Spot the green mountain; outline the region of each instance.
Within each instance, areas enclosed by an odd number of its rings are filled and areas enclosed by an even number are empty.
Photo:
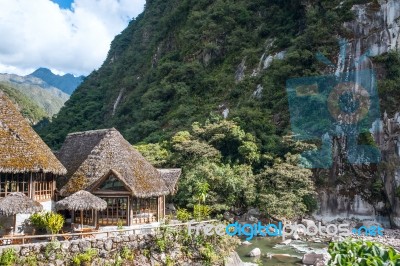
[[[142,142],[138,146],[143,153],[184,169],[180,184],[181,189],[178,201],[193,197],[191,190],[200,179],[213,186],[210,193],[214,198],[221,194],[223,199],[230,200],[223,192],[229,193],[235,188],[226,189],[231,179],[242,182],[235,198],[244,203],[242,195],[252,194],[262,207],[274,209],[274,204],[282,204],[279,210],[285,210],[287,199],[294,203],[302,201],[307,206],[319,206],[318,213],[322,218],[349,217],[390,217],[391,223],[400,228],[399,184],[396,180],[400,154],[393,141],[398,137],[399,120],[398,110],[400,83],[399,29],[400,3],[390,0],[147,0],[144,12],[129,24],[127,28],[113,40],[107,58],[101,68],[89,75],[73,94],[52,122],[37,131],[51,147],[58,148],[68,132],[115,127],[132,143]],[[350,164],[346,136],[332,135],[331,151],[317,159],[322,161],[333,157],[332,167],[328,169],[313,169],[312,173],[317,193],[318,205],[309,194],[290,198],[291,194],[305,191],[297,188],[287,189],[298,179],[307,182],[309,173],[297,168],[297,164],[290,154],[298,153],[302,148],[292,143],[288,146],[286,137],[291,129],[286,83],[289,79],[299,77],[346,77],[347,73],[373,70],[377,73],[380,110],[388,113],[384,117],[384,132],[375,135],[373,139],[368,129],[359,136],[356,143],[379,147],[384,155],[381,164]],[[304,117],[303,131],[331,125],[318,116]],[[327,99],[315,97],[315,104],[325,103]],[[246,187],[253,183],[256,194]],[[369,75],[370,85],[377,80]],[[220,200],[225,207],[233,204]],[[321,138],[311,144],[321,145]],[[363,77],[357,74],[352,76],[355,80]],[[221,122],[219,115],[226,119]]]
[[[36,124],[47,116],[46,112],[34,102],[25,95],[16,89],[6,84],[4,84],[0,83],[0,90],[4,92],[18,107],[21,113],[30,123],[31,124]]]
[[[69,95],[71,95],[76,88],[80,85],[84,78],[84,76],[82,76],[76,77],[71,74],[59,75],[57,75],[53,73],[49,69],[45,68],[39,68],[29,75],[41,79],[51,86],[55,87],[59,89]]]
[[[176,131],[189,128],[194,121],[202,122],[214,114],[220,114],[228,118],[233,118],[248,132],[253,133],[264,151],[280,153],[280,136],[289,130],[289,117],[285,86],[290,77],[311,76],[334,73],[335,69],[317,60],[317,52],[336,64],[338,60],[340,38],[348,38],[353,44],[357,33],[345,25],[356,19],[358,14],[351,9],[357,4],[367,4],[370,10],[380,10],[375,1],[359,0],[312,0],[254,0],[250,1],[212,0],[148,0],[145,9],[112,43],[107,59],[99,70],[91,73],[72,95],[53,122],[39,132],[49,145],[57,148],[69,132],[115,126],[131,142],[156,142],[169,137]],[[390,104],[384,109],[395,109],[396,105],[385,100],[385,94],[381,102]]]
[[[24,95],[43,110],[45,111],[46,117],[50,118],[57,114],[61,108],[68,99],[69,95],[56,88],[49,85],[41,79],[31,76],[20,76],[12,74],[0,74],[0,84],[6,85],[15,89]]]

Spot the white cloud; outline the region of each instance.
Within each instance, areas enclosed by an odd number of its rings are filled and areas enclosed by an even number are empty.
[[[78,75],[86,75],[100,66],[106,57],[112,39],[125,28],[130,20],[142,12],[145,0],[75,0],[72,6],[72,10],[60,9],[58,5],[48,0],[0,0],[0,72],[26,74],[39,67],[47,67],[59,73],[72,73]]]

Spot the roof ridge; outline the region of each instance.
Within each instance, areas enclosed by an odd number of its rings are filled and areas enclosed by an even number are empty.
[[[98,133],[104,133],[113,131],[117,131],[113,126],[112,128],[108,128],[102,129],[91,130],[76,132],[69,133],[67,136],[71,136],[84,135],[88,135]]]

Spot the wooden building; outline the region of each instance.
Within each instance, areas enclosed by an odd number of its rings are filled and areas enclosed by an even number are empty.
[[[11,192],[21,192],[32,199],[40,202],[43,206],[45,210],[52,210],[54,203],[54,194],[58,177],[67,173],[65,168],[54,155],[50,149],[36,133],[31,127],[28,122],[20,113],[15,105],[0,90],[0,197],[4,197]]]
[[[80,190],[86,190],[103,199],[107,202],[107,209],[98,212],[86,211],[84,217],[84,224],[94,225],[96,219],[100,226],[130,225],[160,221],[165,215],[165,196],[174,192],[177,181],[181,173],[181,169],[156,169],[136,150],[132,146],[116,129],[96,130],[69,134],[57,155],[59,159],[67,169],[67,174],[61,183],[60,196],[64,197]],[[74,222],[80,223],[80,215],[74,215]]]

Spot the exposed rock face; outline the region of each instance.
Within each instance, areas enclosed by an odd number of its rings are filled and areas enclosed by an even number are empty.
[[[374,134],[374,138],[381,150],[382,160],[380,171],[381,177],[384,183],[384,188],[391,208],[390,219],[393,227],[400,227],[400,200],[398,196],[399,195],[400,177],[400,144],[399,140],[400,132],[400,114],[396,113],[395,117],[390,119],[385,112],[383,121],[376,122],[374,126],[379,128],[380,130]]]
[[[381,0],[361,5],[354,5],[352,9],[356,15],[355,20],[344,25],[353,36],[346,42],[342,42],[340,51],[337,57],[336,67],[329,70],[331,74],[339,75],[343,73],[368,69],[374,69],[373,63],[368,57],[382,54],[391,50],[399,49],[400,43],[400,2],[395,0]],[[381,202],[372,202],[365,199],[361,192],[349,187],[337,185],[337,179],[349,174],[355,176],[362,176],[362,180],[372,179],[379,172],[371,166],[352,165],[350,170],[345,166],[346,150],[346,139],[340,137],[333,140],[333,158],[334,164],[327,174],[329,187],[319,191],[320,208],[315,214],[316,218],[323,218],[329,221],[339,217],[366,219],[373,218],[384,225],[388,225],[388,220],[380,214],[385,204]],[[400,131],[400,119],[398,115],[390,120],[385,116],[383,124],[379,123],[372,125],[375,139],[382,153],[382,163],[379,167],[384,169],[379,169],[384,185],[385,192],[390,204],[391,210],[390,222],[395,226],[400,227],[400,201],[396,194],[396,189],[400,184],[400,167],[395,166],[399,165],[400,149],[397,139]],[[371,77],[371,83],[376,81]],[[380,128],[381,132],[377,132]]]
[[[356,19],[350,23],[346,23],[346,27],[352,30],[357,40],[357,45],[360,45],[360,48],[365,51],[369,49],[372,56],[379,55],[399,47],[400,42],[399,38],[400,26],[398,19],[400,16],[400,2],[396,0],[380,0],[379,4],[373,3],[366,5],[356,5],[352,8],[356,14]]]

